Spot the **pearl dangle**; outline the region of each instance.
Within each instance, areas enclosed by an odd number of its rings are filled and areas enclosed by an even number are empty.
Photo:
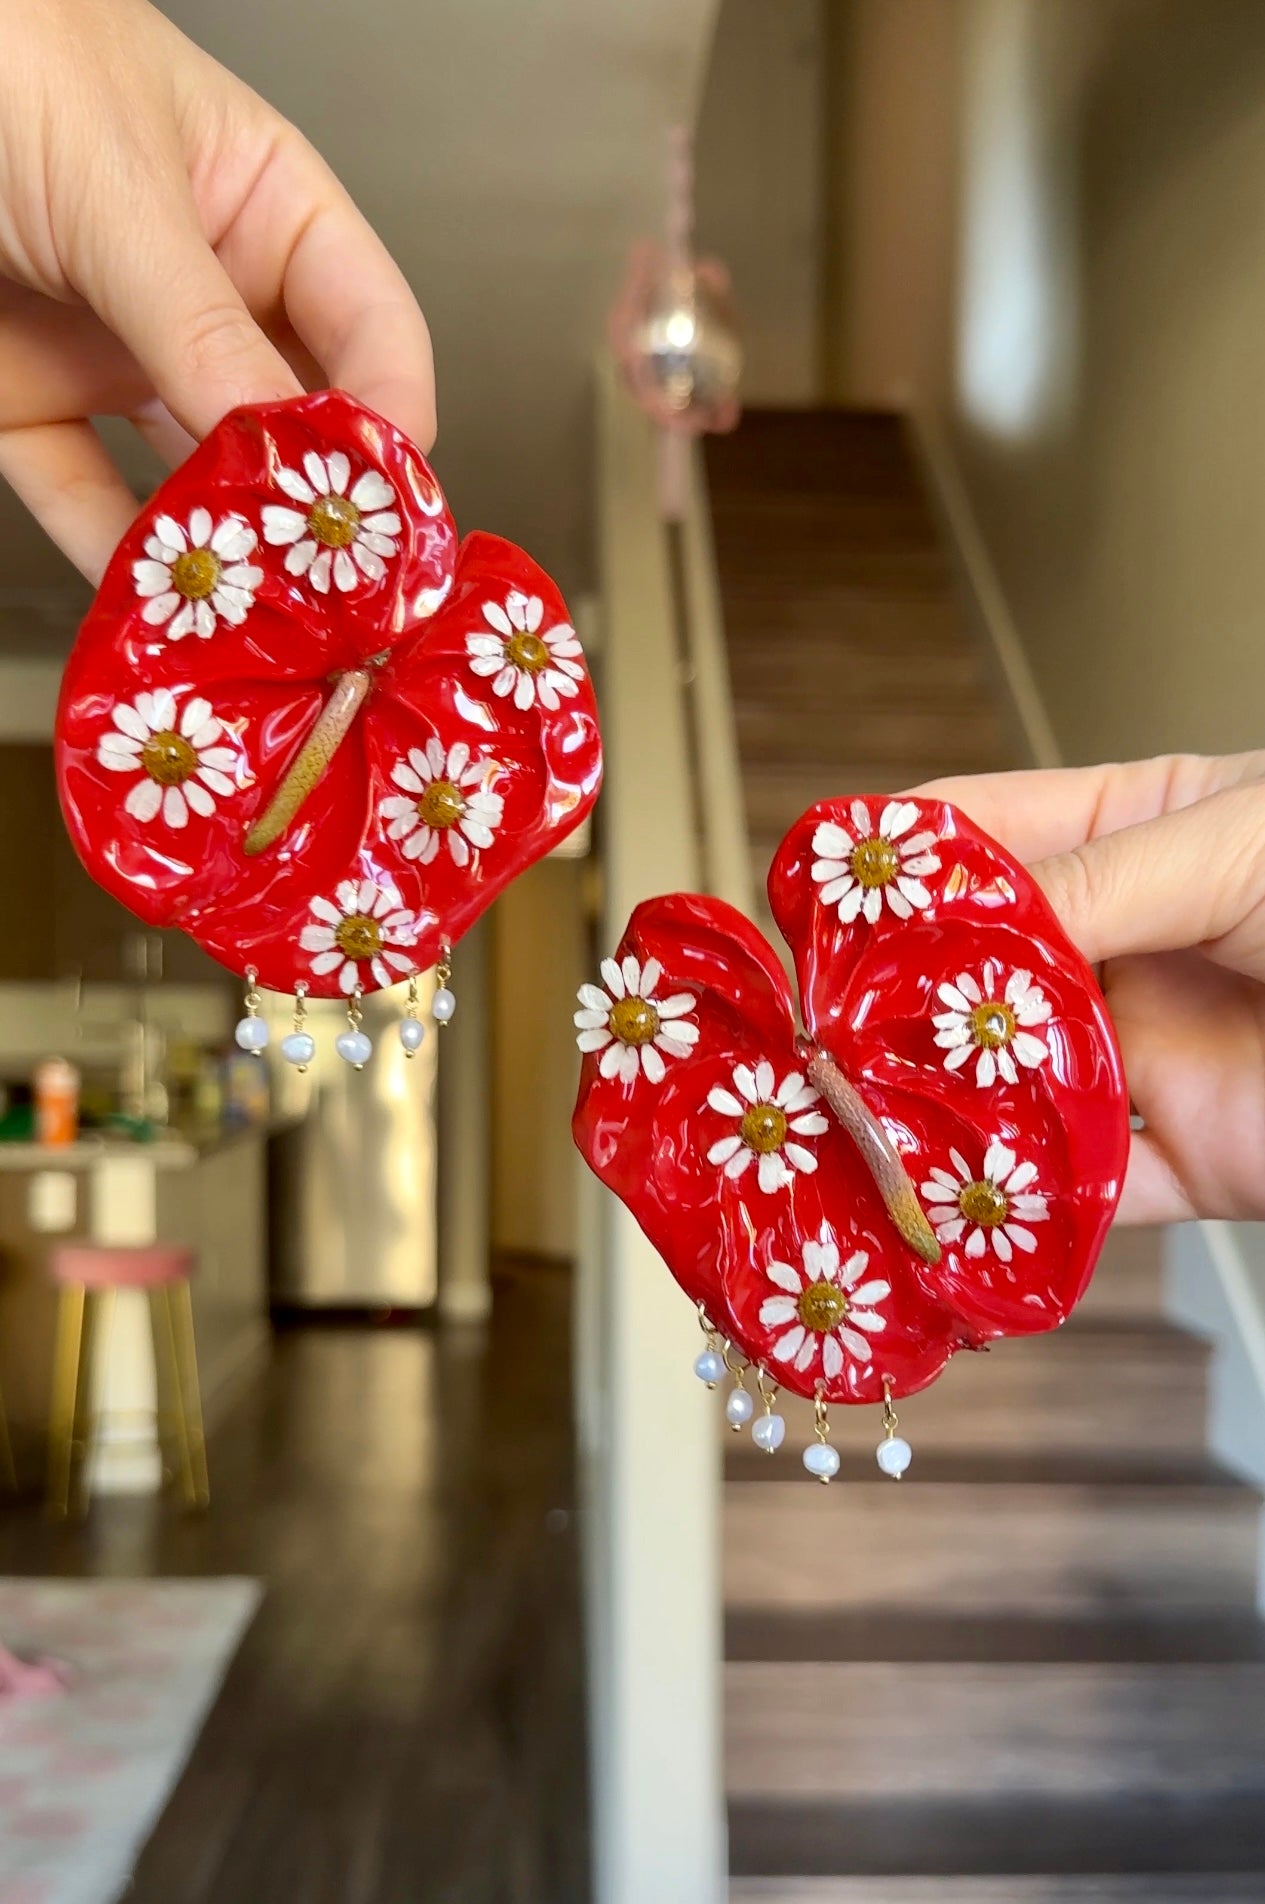
[[[734,1386],[726,1399],[725,1410],[726,1418],[732,1430],[737,1434],[753,1418],[755,1411],[754,1399],[745,1386],[746,1363],[735,1367],[726,1356],[726,1365],[734,1377]]]
[[[337,1054],[357,1070],[361,1070],[372,1054],[373,1047],[371,1038],[361,1030],[363,992],[358,985],[349,998],[347,1009],[348,1029],[337,1036],[335,1046]]]
[[[829,1483],[839,1471],[840,1463],[839,1453],[828,1441],[829,1430],[828,1409],[823,1396],[819,1392],[814,1404],[814,1425],[815,1439],[805,1448],[802,1459],[806,1470],[824,1484]]]
[[[436,977],[439,983],[432,1000],[432,1012],[437,1025],[442,1026],[453,1018],[458,1003],[448,984],[451,974],[451,948],[445,944],[441,949],[441,957],[436,969]]]
[[[706,1347],[696,1356],[693,1367],[694,1374],[710,1391],[714,1390],[723,1378],[726,1368],[721,1339],[711,1323],[701,1302],[698,1306],[698,1320],[705,1339]]]
[[[246,970],[247,988],[244,1000],[246,1014],[237,1023],[235,1029],[235,1040],[240,1049],[260,1058],[269,1041],[269,1028],[267,1022],[258,1016],[262,998],[257,986],[257,970],[252,966]]]
[[[283,1038],[280,1048],[283,1059],[288,1063],[294,1065],[300,1074],[305,1074],[315,1055],[315,1038],[306,1030],[306,999],[308,988],[307,981],[299,981],[296,987],[293,1023],[293,1030]]]
[[[405,1015],[399,1024],[399,1038],[407,1058],[412,1059],[423,1044],[425,1031],[418,1017],[417,975],[413,974],[409,981]]]
[[[757,1379],[763,1406],[763,1412],[752,1424],[752,1438],[758,1448],[771,1455],[777,1452],[784,1440],[786,1429],[785,1418],[773,1409],[778,1393],[777,1384],[766,1378],[764,1370],[760,1368],[757,1372]]]
[[[876,1461],[881,1471],[898,1482],[911,1464],[912,1452],[909,1442],[896,1434],[899,1419],[892,1405],[890,1381],[885,1379],[884,1384],[883,1417],[884,1437],[876,1449]]]

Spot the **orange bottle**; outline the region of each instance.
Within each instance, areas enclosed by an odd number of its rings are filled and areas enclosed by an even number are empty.
[[[39,1064],[33,1076],[36,1142],[50,1146],[72,1145],[78,1136],[80,1076],[77,1068],[61,1057],[50,1057]]]

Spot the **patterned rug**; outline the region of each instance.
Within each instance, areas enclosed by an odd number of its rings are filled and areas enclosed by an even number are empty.
[[[21,1657],[55,1656],[70,1667],[70,1686],[62,1695],[0,1702],[0,1904],[115,1904],[181,1770],[261,1593],[258,1583],[243,1579],[192,1581],[82,1581],[4,1579],[0,1581],[0,1638]]]

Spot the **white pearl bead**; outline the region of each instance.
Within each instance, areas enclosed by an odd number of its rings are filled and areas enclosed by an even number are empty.
[[[762,1416],[755,1421],[752,1428],[752,1437],[757,1446],[769,1454],[775,1453],[781,1446],[785,1438],[786,1426],[784,1417],[774,1412]]]
[[[752,1419],[755,1409],[753,1397],[744,1389],[734,1389],[726,1399],[725,1410],[727,1420],[736,1431]]]
[[[282,1057],[286,1062],[298,1066],[305,1066],[311,1063],[315,1055],[316,1046],[314,1037],[306,1032],[292,1032],[282,1039],[280,1048]]]
[[[433,995],[432,1010],[434,1018],[441,1023],[451,1020],[455,1012],[457,1001],[453,993],[447,987],[442,987]]]
[[[336,1040],[335,1047],[338,1055],[358,1069],[362,1068],[371,1056],[373,1047],[371,1039],[363,1032],[355,1030],[349,1030],[340,1034]]]
[[[912,1458],[912,1451],[909,1443],[902,1437],[897,1436],[882,1440],[876,1450],[876,1458],[878,1466],[883,1473],[897,1479],[909,1468]]]
[[[238,1021],[235,1028],[235,1041],[242,1050],[258,1054],[267,1046],[269,1039],[269,1028],[266,1022],[258,1017],[246,1016]]]
[[[838,1451],[828,1443],[813,1441],[805,1449],[803,1455],[803,1463],[808,1472],[824,1482],[828,1482],[839,1472],[840,1458]]]
[[[725,1366],[722,1355],[716,1351],[704,1350],[696,1358],[693,1365],[695,1375],[710,1388],[713,1388],[724,1378]]]
[[[425,1029],[418,1019],[407,1017],[400,1022],[399,1029],[400,1042],[407,1053],[415,1053],[422,1045],[425,1035]]]

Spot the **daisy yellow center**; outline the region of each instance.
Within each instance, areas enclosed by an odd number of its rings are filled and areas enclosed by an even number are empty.
[[[518,630],[505,644],[506,659],[514,666],[530,674],[535,674],[541,671],[549,661],[549,650],[545,642],[536,634]]]
[[[363,914],[345,916],[335,930],[335,942],[347,958],[354,960],[362,960],[376,956],[381,951],[381,934],[378,922],[371,917]]]
[[[972,1223],[985,1228],[992,1228],[1002,1223],[1008,1212],[1008,1201],[1004,1193],[997,1186],[986,1181],[976,1181],[965,1186],[959,1194],[958,1203],[963,1215]]]
[[[760,1155],[775,1152],[782,1146],[787,1134],[787,1120],[782,1110],[775,1104],[761,1101],[748,1109],[742,1117],[740,1131],[743,1143],[752,1151]]]
[[[315,539],[329,548],[338,549],[347,548],[354,540],[361,521],[359,508],[346,497],[331,494],[317,499],[308,514],[308,525]]]
[[[464,797],[455,785],[448,780],[438,779],[428,784],[417,804],[417,809],[422,822],[434,829],[448,829],[459,820],[465,809]]]
[[[179,786],[195,772],[198,763],[196,751],[186,739],[172,731],[162,731],[152,735],[141,749],[141,762],[146,772],[152,780],[164,786]]]
[[[985,1049],[994,1050],[1009,1044],[1014,1036],[1016,1024],[1013,1012],[1008,1005],[1000,1001],[985,1001],[972,1010],[969,1021],[972,1036],[977,1046]]]
[[[848,1302],[842,1291],[832,1283],[822,1280],[807,1286],[798,1300],[798,1315],[803,1324],[812,1331],[823,1334],[828,1333],[838,1326],[848,1312]]]
[[[861,841],[853,850],[851,856],[852,869],[859,883],[866,888],[876,888],[888,885],[896,875],[899,864],[896,849],[885,839],[875,837]]]
[[[625,1045],[642,1046],[652,1041],[658,1032],[660,1022],[658,1012],[650,1002],[638,997],[627,997],[616,1002],[610,1012],[608,1021],[609,1027],[615,1038]]]
[[[210,548],[197,548],[178,555],[170,565],[171,584],[174,590],[188,600],[203,600],[211,595],[219,582],[222,566],[216,554]]]

